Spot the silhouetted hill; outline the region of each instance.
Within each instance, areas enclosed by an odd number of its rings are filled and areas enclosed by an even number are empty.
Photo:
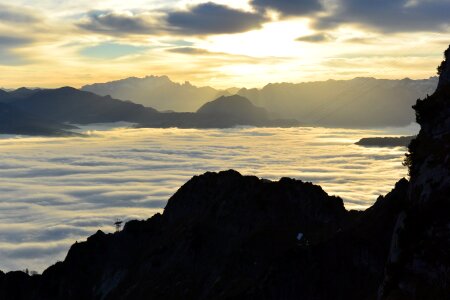
[[[0,103],[0,134],[34,135],[57,136],[64,136],[75,135],[74,133],[67,131],[76,127],[61,124],[59,123],[50,121],[26,112],[20,110],[7,104]]]
[[[274,120],[270,118],[268,113],[265,109],[254,106],[247,98],[235,95],[233,96],[223,96],[213,101],[207,103],[200,107],[196,113],[162,113],[152,119],[148,119],[140,124],[141,127],[168,127],[191,128],[227,128],[239,125],[256,126],[300,126],[296,120]]]
[[[240,120],[248,120],[256,123],[260,122],[261,123],[269,121],[269,116],[268,112],[264,109],[259,107],[254,106],[249,100],[241,96],[237,95],[232,96],[223,96],[213,101],[209,102],[205,104],[197,110],[197,114],[210,115],[221,115],[236,119],[236,122],[240,122]]]
[[[102,97],[92,93],[82,91],[69,87],[64,87],[57,89],[41,90],[34,93],[28,97],[17,99],[10,104],[20,109],[26,111],[60,122],[66,122],[80,124],[113,122],[122,121],[135,122],[139,122],[157,113],[157,111],[151,108],[146,108],[140,105],[120,100],[112,99],[110,96]]]
[[[396,218],[402,207],[408,184],[406,180],[399,182],[394,191],[385,198],[381,197],[373,207],[365,212],[347,212],[340,198],[329,196],[319,187],[312,184],[286,178],[273,182],[239,174],[235,170],[217,173],[208,173],[192,178],[170,199],[162,215],[157,214],[146,221],[129,221],[121,233],[107,234],[99,231],[85,242],[73,245],[64,261],[49,268],[40,276],[26,277],[17,273],[0,274],[0,289],[6,299],[50,300],[55,299],[295,299],[365,299],[376,295],[389,249],[390,239]]]
[[[9,93],[1,89],[0,90],[0,102],[3,102],[3,100],[8,98],[9,97]]]
[[[209,87],[197,87],[192,85],[188,82],[181,84],[172,82],[167,76],[148,76],[144,78],[138,78],[134,77],[105,83],[100,83],[84,86],[81,90],[92,92],[104,96],[108,95],[120,99],[129,99],[134,102],[155,108],[159,110],[170,110],[184,112],[193,112],[199,107],[205,103],[227,93],[226,91],[222,91]]]
[[[28,97],[41,90],[39,89],[30,89],[23,87],[18,89],[10,91],[6,91],[0,90],[0,102],[7,103],[9,103],[15,101],[15,100]]]
[[[16,99],[25,98],[30,96],[42,90],[40,89],[31,89],[23,87],[9,92],[9,94],[12,99]]]
[[[264,109],[256,107],[248,100],[240,96],[222,97],[204,106],[196,113],[179,113],[173,112],[161,113],[152,108],[145,107],[131,102],[114,99],[109,96],[99,96],[95,94],[78,90],[70,87],[64,87],[59,89],[37,90],[28,90],[16,91],[14,97],[9,93],[8,104],[23,112],[32,114],[59,123],[85,124],[94,123],[103,123],[123,121],[137,123],[139,127],[163,127],[198,128],[225,128],[239,125],[260,126],[297,126],[298,122],[294,120],[271,120]]]
[[[379,137],[367,138],[363,138],[354,144],[356,144],[362,146],[367,146],[369,147],[373,146],[378,147],[408,147],[409,143],[416,137],[414,136],[404,136],[402,137]]]

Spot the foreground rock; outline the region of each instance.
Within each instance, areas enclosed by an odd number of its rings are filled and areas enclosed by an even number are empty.
[[[42,275],[29,277],[22,273],[15,272],[0,276],[0,299],[232,299],[343,299],[363,299],[375,296],[382,279],[384,266],[389,250],[390,240],[397,216],[403,206],[408,184],[406,180],[400,181],[393,192],[385,198],[381,197],[373,207],[364,212],[347,212],[340,198],[329,196],[318,186],[286,178],[276,182],[241,175],[234,171],[209,173],[193,178],[170,199],[162,215],[158,214],[146,221],[130,221],[121,233],[105,234],[99,231],[85,242],[73,245],[65,260],[47,269]]]
[[[399,215],[397,227],[393,239],[391,254],[386,269],[386,278],[380,293],[380,299],[450,299],[450,47],[445,53],[445,59],[439,68],[440,74],[439,86],[434,94],[423,100],[418,100],[415,106],[417,121],[421,126],[421,130],[417,138],[410,144],[407,162],[410,169],[411,181],[407,206],[403,212]]]

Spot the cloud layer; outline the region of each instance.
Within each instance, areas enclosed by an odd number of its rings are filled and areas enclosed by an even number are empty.
[[[407,174],[402,164],[404,149],[389,149],[363,148],[352,144],[361,137],[387,134],[382,132],[304,128],[283,129],[259,128],[243,129],[209,130],[153,129],[137,129],[90,132],[90,138],[42,138],[0,139],[0,243],[0,269],[6,270],[30,268],[41,271],[49,265],[64,258],[69,246],[77,240],[83,240],[100,228],[107,232],[114,231],[113,223],[117,217],[127,220],[136,218],[145,219],[162,210],[169,197],[184,183],[194,175],[209,171],[216,171],[233,168],[245,174],[252,174],[277,181],[281,177],[292,177],[321,184],[328,193],[342,196],[348,208],[362,208],[371,205],[378,196],[390,190],[398,179]]]
[[[167,17],[168,24],[174,28],[179,33],[191,35],[192,34],[196,35],[211,34],[234,33],[242,32],[260,28],[263,23],[268,20],[263,15],[256,13],[246,12],[210,2],[191,7],[185,11],[177,11],[169,13]]]

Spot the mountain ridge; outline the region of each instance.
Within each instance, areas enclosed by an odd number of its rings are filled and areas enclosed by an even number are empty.
[[[295,119],[307,124],[315,126],[336,127],[370,127],[405,126],[414,121],[414,115],[410,109],[415,100],[433,92],[438,83],[438,77],[415,80],[408,78],[392,80],[388,79],[378,79],[370,77],[359,77],[349,80],[334,80],[294,83],[270,83],[261,88],[233,88],[225,90],[219,90],[208,87],[196,87],[189,84],[186,89],[182,84],[172,82],[167,76],[159,77],[150,76],[143,78],[134,78],[90,85],[81,88],[102,95],[111,95],[115,97],[130,99],[137,103],[143,104],[161,110],[193,112],[205,103],[223,95],[234,93],[247,98],[255,105],[264,108],[270,112],[272,118]],[[164,84],[158,85],[161,80]]]
[[[82,124],[107,123],[123,121],[138,124],[137,127],[164,128],[172,127],[187,128],[227,128],[240,125],[247,126],[299,126],[298,122],[294,120],[274,120],[269,117],[269,113],[262,108],[255,107],[249,100],[239,96],[223,96],[205,106],[200,107],[199,112],[195,113],[160,112],[152,108],[131,102],[115,99],[110,96],[100,96],[90,92],[81,91],[71,87],[63,87],[58,89],[38,90],[32,90],[22,89],[8,94],[3,100],[11,107],[19,111],[58,123]],[[19,123],[22,118],[16,118],[15,122]],[[27,132],[34,133],[30,127]],[[208,106],[210,111],[206,112]]]

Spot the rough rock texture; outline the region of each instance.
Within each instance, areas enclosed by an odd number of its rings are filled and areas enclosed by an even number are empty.
[[[410,153],[407,158],[407,162],[410,168],[411,182],[406,210],[400,215],[393,239],[393,243],[389,261],[387,265],[385,282],[380,290],[380,299],[450,299],[450,47],[445,53],[445,59],[438,69],[440,74],[439,85],[435,93],[424,100],[418,100],[415,106],[417,121],[421,126],[421,130],[418,136],[409,146]]]
[[[193,178],[170,199],[163,215],[158,214],[146,221],[132,221],[127,223],[122,232],[108,235],[99,231],[85,242],[73,245],[65,260],[47,269],[42,275],[30,277],[20,272],[0,274],[0,299],[194,299],[305,299],[375,299],[378,287],[382,280],[384,264],[389,251],[389,245],[396,218],[403,206],[408,184],[406,180],[400,181],[392,193],[379,199],[373,207],[364,212],[347,212],[340,198],[328,196],[319,186],[285,178],[276,183],[242,175],[234,171],[217,173],[209,173]],[[302,240],[297,239],[299,233],[303,233]]]

